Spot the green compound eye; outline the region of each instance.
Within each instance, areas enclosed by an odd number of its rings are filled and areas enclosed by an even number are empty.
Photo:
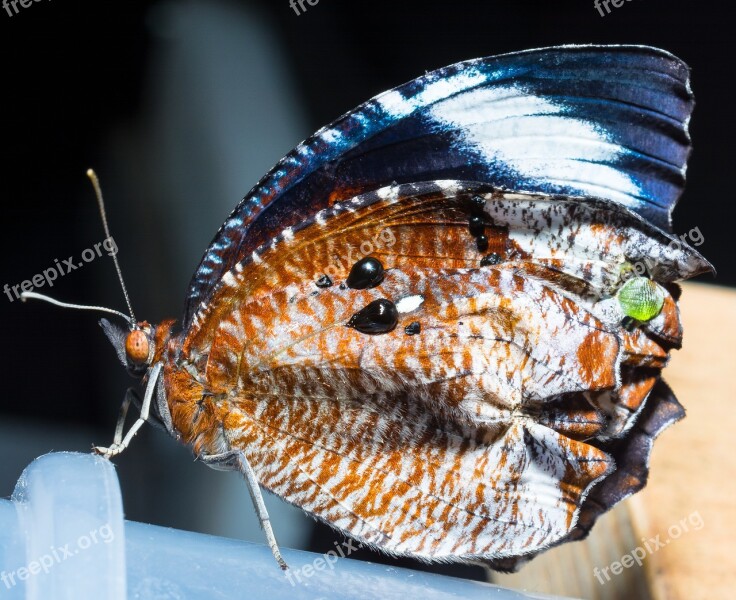
[[[665,296],[660,286],[651,280],[645,277],[635,277],[629,280],[618,290],[617,297],[622,310],[626,316],[641,322],[646,322],[657,316],[661,312],[664,302]]]

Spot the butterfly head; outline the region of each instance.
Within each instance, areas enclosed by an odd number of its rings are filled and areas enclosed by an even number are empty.
[[[125,350],[127,361],[129,366],[140,367],[146,367],[149,365],[153,347],[150,337],[150,333],[142,327],[134,329],[127,334],[125,342]]]
[[[112,344],[119,359],[131,376],[141,377],[153,363],[157,347],[156,328],[145,321],[126,326],[103,319],[99,322],[106,336]]]

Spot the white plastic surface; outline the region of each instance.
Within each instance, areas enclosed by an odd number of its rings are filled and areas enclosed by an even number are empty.
[[[40,457],[25,469],[17,483],[11,502],[2,501],[0,511],[0,598],[36,600],[81,599],[125,600],[125,539],[122,503],[118,481],[113,465],[109,461],[94,455],[71,453],[55,453]]]
[[[124,521],[119,485],[113,465],[105,459],[88,454],[56,453],[42,456],[26,468],[17,485],[11,501],[0,500],[0,599],[49,600],[121,600],[128,598],[147,600],[305,599],[310,598],[432,600],[449,598],[511,600],[539,598],[485,584],[343,558],[336,552],[326,555],[285,549],[284,556],[291,568],[286,573],[279,570],[267,546]]]

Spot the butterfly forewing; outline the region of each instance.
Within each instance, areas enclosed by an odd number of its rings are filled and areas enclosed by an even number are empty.
[[[294,227],[313,217],[315,212],[389,184],[444,179],[478,180],[504,189],[602,198],[630,208],[662,228],[670,227],[670,214],[684,187],[685,164],[690,148],[687,126],[693,106],[686,65],[665,51],[641,46],[567,46],[534,50],[467,61],[439,69],[369,100],[306,140],[279,162],[246,196],[222,226],[191,281],[184,321],[186,329],[202,303],[208,303],[216,285],[229,270],[289,226]]]

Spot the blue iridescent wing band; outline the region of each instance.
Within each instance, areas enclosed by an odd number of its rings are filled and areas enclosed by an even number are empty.
[[[441,179],[459,179],[482,182],[504,189],[601,198],[621,204],[667,231],[670,227],[670,214],[682,191],[690,145],[687,125],[693,106],[686,64],[663,50],[640,46],[563,46],[466,61],[434,71],[372,99],[321,130],[293,150],[249,192],[223,224],[203,258],[191,282],[184,317],[185,328],[227,271],[285,228],[296,225],[333,203],[394,182],[405,183]]]

